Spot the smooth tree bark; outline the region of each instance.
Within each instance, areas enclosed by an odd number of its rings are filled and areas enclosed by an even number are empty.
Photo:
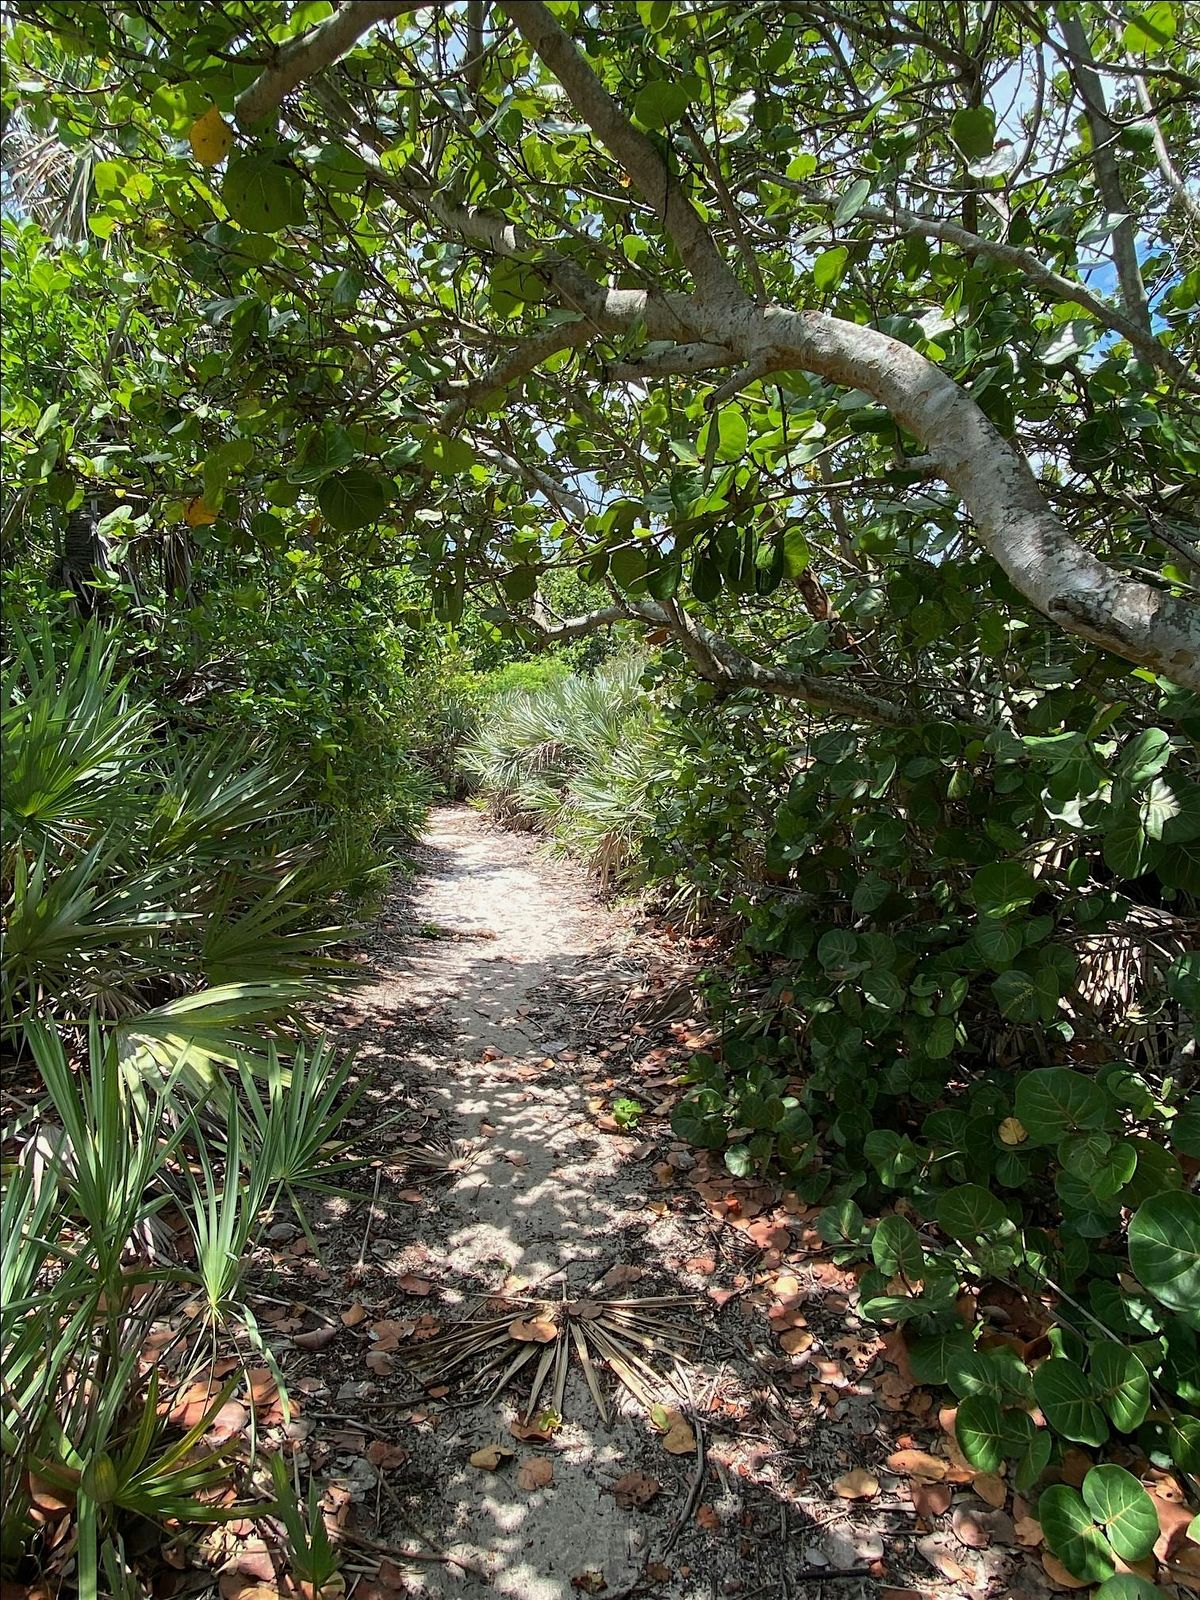
[[[653,142],[632,123],[542,0],[506,0],[495,9],[520,33],[597,140],[617,162],[677,250],[692,283],[691,293],[608,287],[552,246],[534,240],[504,215],[460,204],[414,162],[398,172],[373,165],[374,178],[413,215],[490,256],[518,260],[538,273],[550,295],[574,320],[556,321],[505,349],[478,378],[446,390],[442,425],[459,426],[470,409],[508,390],[563,351],[583,351],[599,340],[640,328],[655,349],[599,374],[599,382],[673,373],[688,375],[731,369],[713,397],[715,405],[774,372],[799,369],[872,396],[928,452],[922,461],[958,494],[976,538],[1027,600],[1062,629],[1183,686],[1200,690],[1200,607],[1101,561],[1070,535],[1049,505],[1024,455],[996,429],[966,392],[925,356],[879,330],[810,310],[769,303],[747,292]],[[1139,267],[1125,231],[1116,230],[1114,245],[1125,306],[1122,312],[1012,246],[994,244],[954,223],[876,207],[880,220],[953,243],[969,254],[991,253],[1015,265],[1055,299],[1073,298],[1152,362],[1192,389],[1200,382],[1153,338]],[[237,119],[246,126],[273,111],[298,83],[325,70],[374,23],[412,9],[409,4],[352,0],[318,28],[285,47],[238,102]],[[1112,128],[1084,34],[1070,12],[1062,20],[1097,145],[1094,161],[1102,194],[1115,205],[1120,189],[1111,150]],[[367,156],[387,146],[368,119],[320,84],[322,103],[350,118]],[[821,679],[792,674],[796,691],[820,696]],[[770,672],[751,663],[751,675],[767,688]]]

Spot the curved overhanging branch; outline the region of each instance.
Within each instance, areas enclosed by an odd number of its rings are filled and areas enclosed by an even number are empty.
[[[236,100],[235,117],[240,127],[248,129],[278,108],[284,97],[302,82],[313,77],[344,55],[372,25],[418,9],[422,0],[345,0],[337,11],[314,29],[288,42],[278,50],[273,61]]]
[[[928,449],[971,516],[980,541],[1027,599],[1064,629],[1186,687],[1200,689],[1200,606],[1119,574],[1072,539],[1047,504],[1023,454],[1001,436],[968,394],[917,351],[878,331],[822,315],[757,305],[743,292],[655,147],[635,130],[541,0],[508,0],[505,9],[596,135],[619,160],[642,195],[657,208],[695,282],[696,293],[688,303],[689,337],[728,347],[757,371],[800,367],[873,396]]]
[[[667,632],[676,640],[699,677],[727,690],[750,689],[780,698],[799,700],[815,709],[849,716],[869,723],[908,728],[923,718],[897,701],[868,693],[843,680],[760,663],[676,607],[631,599],[549,624],[525,615],[518,619],[545,643],[563,643],[623,622],[637,622]]]

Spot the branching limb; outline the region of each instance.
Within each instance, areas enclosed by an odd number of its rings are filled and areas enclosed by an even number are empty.
[[[1149,331],[1151,325],[1149,304],[1137,257],[1137,229],[1126,200],[1115,156],[1116,131],[1109,119],[1104,88],[1094,60],[1087,34],[1076,13],[1067,6],[1060,10],[1059,23],[1064,40],[1075,59],[1073,74],[1083,100],[1092,143],[1092,162],[1100,194],[1110,215],[1120,218],[1113,226],[1111,234],[1114,258],[1123,301],[1128,315]]]
[[[637,359],[607,364],[604,370],[605,377],[616,382],[652,381],[665,376],[686,376],[731,365],[737,357],[726,345],[693,342],[665,346],[659,349],[647,349]]]
[[[1012,266],[1058,302],[1074,302],[1090,313],[1097,322],[1122,336],[1141,359],[1167,373],[1180,385],[1200,394],[1200,377],[1155,338],[1147,325],[1143,325],[1104,300],[1083,284],[1051,269],[1030,252],[1006,242],[990,240],[954,222],[903,209],[866,205],[857,214],[857,219],[891,225],[901,232],[934,238],[953,245],[972,257],[987,256]],[[771,183],[805,193],[806,184],[769,173]],[[822,196],[821,203],[833,207],[837,198]]]
[[[700,295],[739,302],[747,297],[722,256],[707,228],[648,137],[635,128],[610,95],[542,0],[506,0],[504,9],[528,43],[564,89],[572,103],[620,163],[659,218],[666,234],[674,241]]]
[[[421,0],[345,0],[335,14],[310,31],[290,41],[279,50],[274,60],[237,100],[235,114],[239,126],[248,129],[279,107],[284,97],[302,82],[313,77],[344,55],[373,24],[417,9]]]
[[[1139,102],[1150,124],[1154,149],[1160,171],[1174,202],[1187,212],[1194,223],[1200,223],[1200,200],[1188,187],[1176,168],[1162,132],[1145,80],[1140,76],[1134,80]]]
[[[508,12],[600,140],[621,161],[636,188],[650,200],[662,195],[664,224],[691,272],[697,291],[679,312],[691,326],[690,338],[729,346],[745,364],[770,371],[802,368],[849,388],[860,388],[886,407],[897,421],[942,462],[946,481],[960,496],[975,525],[978,540],[1030,602],[1066,630],[1187,687],[1200,689],[1200,610],[1189,600],[1126,577],[1103,563],[1072,538],[1050,508],[1024,456],[997,431],[970,396],[933,363],[908,346],[876,330],[819,314],[756,305],[739,287],[693,209],[682,196],[659,150],[633,127],[540,0],[508,0]],[[1126,312],[1138,318],[1140,309],[1127,301]]]
[[[538,368],[553,355],[589,344],[597,335],[597,330],[590,324],[580,321],[573,323],[559,323],[522,341],[483,374],[455,393],[442,418],[442,426],[453,425],[472,406],[481,403],[489,395],[506,389]]]

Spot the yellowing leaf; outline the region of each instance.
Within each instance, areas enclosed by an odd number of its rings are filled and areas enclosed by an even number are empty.
[[[779,1341],[782,1349],[789,1354],[798,1354],[810,1348],[814,1341],[814,1336],[805,1329],[793,1328],[781,1334]]]
[[[218,520],[218,511],[208,504],[203,495],[198,495],[188,502],[184,512],[184,519],[188,526],[193,528],[212,525]]]
[[[889,1470],[928,1482],[937,1482],[946,1477],[948,1465],[946,1460],[916,1448],[899,1449],[888,1457],[887,1464]]]
[[[233,132],[216,107],[213,106],[193,123],[188,135],[189,142],[194,156],[198,163],[204,166],[215,166],[225,158],[233,144]]]
[[[678,1455],[695,1453],[696,1447],[696,1440],[694,1432],[687,1420],[679,1411],[673,1410],[666,1413],[667,1426],[663,1440],[663,1447],[669,1454]]]
[[[833,1487],[836,1494],[844,1499],[871,1499],[879,1492],[880,1485],[877,1478],[865,1468],[855,1468],[835,1480]]]
[[[999,1136],[1004,1145],[1015,1146],[1024,1143],[1028,1138],[1027,1130],[1018,1118],[1011,1116],[1003,1119],[999,1127]]]

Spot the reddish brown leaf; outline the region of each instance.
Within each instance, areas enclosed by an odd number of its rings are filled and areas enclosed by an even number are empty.
[[[553,1342],[558,1336],[558,1330],[554,1323],[544,1318],[534,1318],[529,1320],[517,1319],[509,1324],[508,1331],[510,1337],[519,1342],[530,1342],[542,1344]]]
[[[319,1351],[331,1343],[339,1331],[335,1325],[325,1325],[304,1333],[295,1335],[293,1341],[294,1345],[298,1348],[307,1351]]]
[[[616,1505],[622,1509],[641,1509],[650,1503],[661,1491],[661,1483],[639,1471],[632,1471],[623,1475],[613,1486],[613,1493]]]
[[[530,1492],[548,1487],[553,1483],[554,1473],[552,1462],[543,1457],[531,1457],[522,1463],[517,1472],[517,1482],[519,1487]]]

